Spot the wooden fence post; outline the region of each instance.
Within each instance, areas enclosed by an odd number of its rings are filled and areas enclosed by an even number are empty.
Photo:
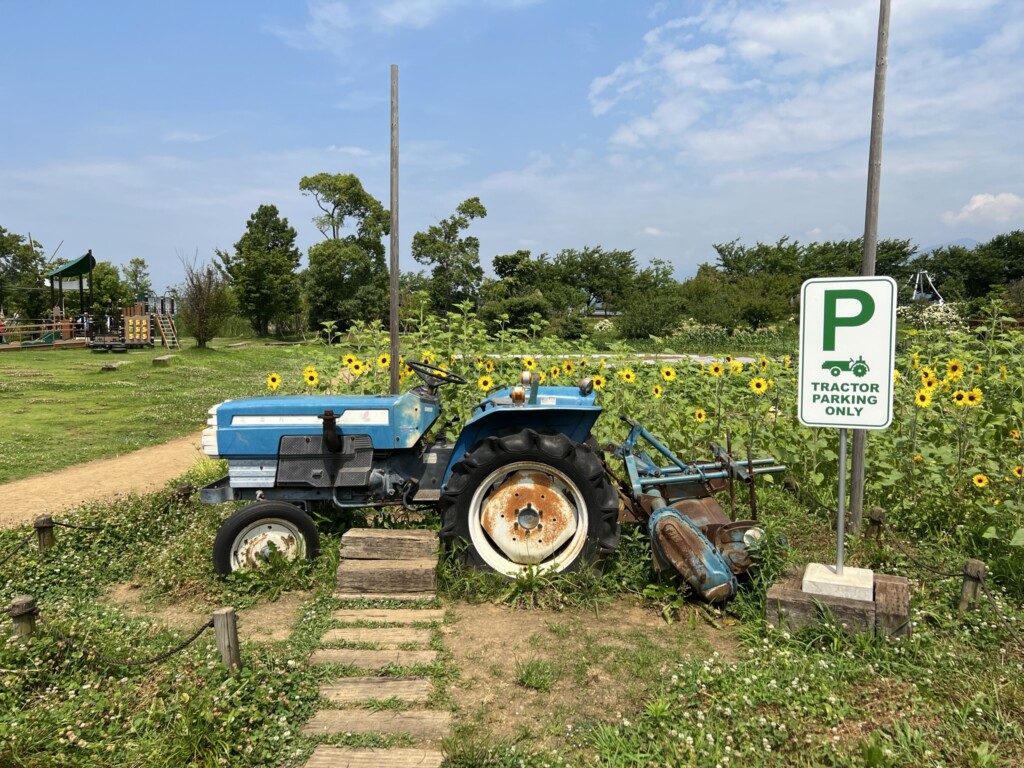
[[[21,595],[13,598],[8,610],[13,622],[14,636],[20,638],[29,638],[34,634],[38,609],[34,597],[27,595]]]
[[[958,608],[959,614],[963,613],[965,609],[974,605],[978,602],[978,593],[986,571],[986,566],[984,562],[976,559],[968,559],[964,565],[963,574],[964,578]]]
[[[55,544],[54,525],[52,516],[46,515],[41,515],[36,518],[34,525],[37,534],[39,551],[44,552],[56,545]]]
[[[237,672],[241,667],[240,654],[238,640],[235,610],[231,606],[213,611],[213,618],[217,647],[221,654],[222,663],[233,672]]]
[[[885,522],[886,516],[886,509],[875,506],[870,509],[869,514],[869,523],[864,537],[868,539],[874,538],[876,541],[880,540],[881,532]]]

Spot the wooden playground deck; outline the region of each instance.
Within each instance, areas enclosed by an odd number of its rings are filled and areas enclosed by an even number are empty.
[[[36,343],[22,344],[22,342],[17,341],[5,344],[0,344],[0,352],[42,350],[81,348],[88,346],[88,341],[84,338],[74,338],[72,339],[59,339],[46,343]]]

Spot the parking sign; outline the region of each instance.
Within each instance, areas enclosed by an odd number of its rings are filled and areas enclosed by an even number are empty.
[[[897,286],[891,277],[862,277],[858,278],[818,278],[805,281],[801,290],[798,418],[806,426],[865,429],[885,429],[892,421],[893,373],[895,350],[895,317]]]

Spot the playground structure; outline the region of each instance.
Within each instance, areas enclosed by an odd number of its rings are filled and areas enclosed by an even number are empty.
[[[51,311],[49,319],[27,322],[0,319],[0,351],[89,347],[95,352],[125,352],[131,348],[154,347],[158,341],[167,348],[180,347],[175,320],[176,302],[173,296],[141,296],[134,305],[117,309],[109,308],[101,317],[93,314],[93,272],[96,262],[90,249],[86,254],[51,272],[46,276],[49,282]],[[65,288],[72,288],[76,279],[81,311],[73,320],[65,315]]]

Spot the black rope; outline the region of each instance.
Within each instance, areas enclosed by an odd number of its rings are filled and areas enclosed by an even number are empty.
[[[980,579],[980,585],[988,598],[995,612],[1003,625],[1012,636],[1016,639],[1018,643],[1024,646],[1024,641],[1013,628],[999,607],[984,578]]]
[[[87,658],[118,666],[138,666],[156,663],[164,660],[182,651],[194,642],[208,629],[213,627],[215,622],[211,619],[195,631],[188,639],[166,652],[148,659],[136,660],[126,660],[107,657],[93,650],[79,646]],[[40,623],[49,628],[64,642],[70,647],[76,647],[71,639],[56,627],[50,624],[41,616]]]
[[[23,547],[29,543],[35,534],[31,532],[25,539],[18,544],[0,561],[0,565],[4,564],[20,551]]]
[[[886,529],[889,533],[888,537],[907,558],[915,565],[920,568],[935,574],[940,578],[931,581],[936,581],[951,578],[960,578],[964,573],[950,573],[939,570],[917,560],[910,553],[901,543],[898,538],[887,528]]]
[[[52,523],[53,525],[67,528],[88,531],[98,531],[103,530],[105,526],[83,526],[66,523],[53,520]]]

